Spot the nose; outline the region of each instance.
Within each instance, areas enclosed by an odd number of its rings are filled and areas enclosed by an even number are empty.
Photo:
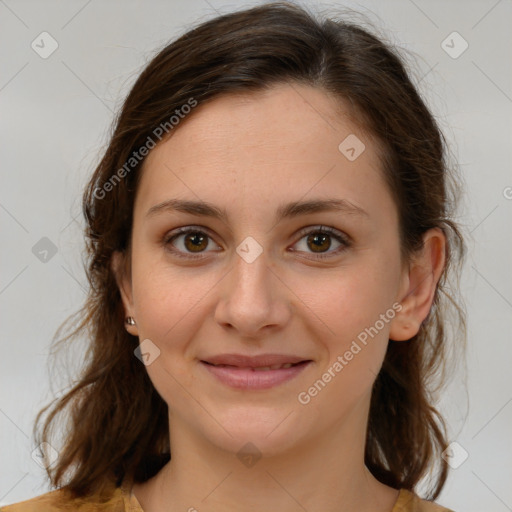
[[[215,310],[215,319],[218,324],[227,329],[236,330],[239,337],[256,338],[268,333],[269,329],[279,330],[283,328],[291,318],[289,296],[290,292],[283,282],[276,267],[269,264],[264,251],[253,262],[248,262],[235,253],[233,260],[233,268],[222,282],[220,292],[220,297]]]

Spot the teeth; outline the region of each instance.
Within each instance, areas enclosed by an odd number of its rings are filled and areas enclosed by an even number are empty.
[[[288,363],[284,364],[277,364],[269,366],[261,367],[256,367],[252,368],[253,370],[258,371],[264,371],[280,369],[285,369],[289,368],[294,365],[291,363]],[[230,366],[232,365],[219,364],[214,365],[220,367]]]
[[[287,363],[285,364],[276,364],[271,366],[261,367],[255,367],[254,370],[257,371],[265,371],[269,370],[286,369],[292,367],[292,363]]]

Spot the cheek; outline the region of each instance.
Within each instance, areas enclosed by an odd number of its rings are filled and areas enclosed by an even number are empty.
[[[330,285],[316,305],[323,321],[330,329],[322,329],[323,334],[320,338],[326,358],[321,360],[315,375],[302,391],[298,401],[302,404],[311,402],[320,411],[326,423],[337,421],[342,411],[349,411],[365,396],[369,395],[376,377],[379,372],[387,350],[389,328],[394,312],[386,296],[374,291],[380,288],[367,277],[363,278],[339,278],[337,286]]]
[[[180,371],[181,366],[176,364],[177,356],[182,359],[187,356],[186,350],[196,337],[196,333],[207,320],[205,310],[209,302],[209,297],[220,280],[222,276],[215,272],[207,272],[203,270],[190,268],[181,270],[171,266],[168,262],[154,260],[150,265],[142,258],[134,259],[133,266],[133,294],[139,334],[141,340],[149,338],[160,348],[162,356],[168,364]]]
[[[174,406],[190,404],[190,397],[186,391],[193,383],[189,365],[184,364],[189,349],[201,324],[199,317],[203,303],[202,299],[208,287],[209,278],[195,280],[185,273],[171,272],[168,268],[155,265],[148,270],[141,259],[139,268],[135,262],[133,269],[133,290],[139,337],[141,342],[146,339],[151,340],[159,349],[159,355],[150,365],[146,366],[146,370],[157,392],[169,403],[171,399]]]
[[[390,325],[397,312],[393,309],[399,277],[399,266],[396,259],[382,254],[371,261],[361,259],[361,263],[338,271],[317,281],[314,294],[310,293],[306,302],[321,320],[324,325],[322,341],[328,354],[328,369],[341,357],[343,369],[337,372],[332,369],[337,375],[345,375],[340,381],[349,379],[351,383],[360,382],[371,382],[379,370],[387,349]],[[307,293],[307,287],[303,287],[302,292]]]
[[[330,330],[332,336],[344,339],[354,337],[365,328],[372,325],[391,308],[396,294],[397,284],[397,273],[389,266],[387,271],[384,266],[374,265],[366,265],[359,268],[344,269],[328,275],[323,278],[317,277],[313,288],[313,280],[309,283],[305,281],[300,293],[307,298],[304,303],[314,305],[314,311]]]
[[[163,248],[145,248],[134,255],[132,267],[133,290],[135,307],[140,319],[139,327],[147,330],[160,338],[193,307],[200,297],[202,288],[195,283],[190,271],[186,269],[181,271],[170,264]]]

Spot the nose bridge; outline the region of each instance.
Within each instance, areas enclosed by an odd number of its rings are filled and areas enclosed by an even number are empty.
[[[236,255],[233,259],[233,269],[229,293],[232,299],[236,299],[239,305],[243,306],[246,301],[256,307],[263,308],[268,308],[272,299],[272,280],[270,274],[268,254],[259,243],[249,236],[236,249]]]
[[[266,250],[252,237],[248,237],[237,246],[232,263],[233,267],[224,285],[222,295],[216,311],[216,319],[220,323],[234,327],[242,334],[253,335],[264,326],[280,324],[285,320],[286,305],[282,302],[286,299],[279,288],[279,282],[276,278]]]

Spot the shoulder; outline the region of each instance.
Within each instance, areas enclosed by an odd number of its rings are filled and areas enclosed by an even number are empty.
[[[398,498],[393,508],[392,512],[454,512],[453,510],[449,509],[430,501],[422,499],[414,493],[402,488]]]
[[[110,512],[126,512],[125,503],[123,494],[121,489],[117,487],[108,501],[104,503],[99,503],[90,499],[84,498],[73,499],[61,489],[57,489],[27,500],[8,505],[0,506],[0,512],[59,512],[68,511],[91,512],[109,511]]]
[[[52,512],[61,510],[60,506],[65,503],[65,497],[61,490],[54,490],[33,498],[29,499],[9,505],[0,506],[0,512],[33,512],[31,511]]]

